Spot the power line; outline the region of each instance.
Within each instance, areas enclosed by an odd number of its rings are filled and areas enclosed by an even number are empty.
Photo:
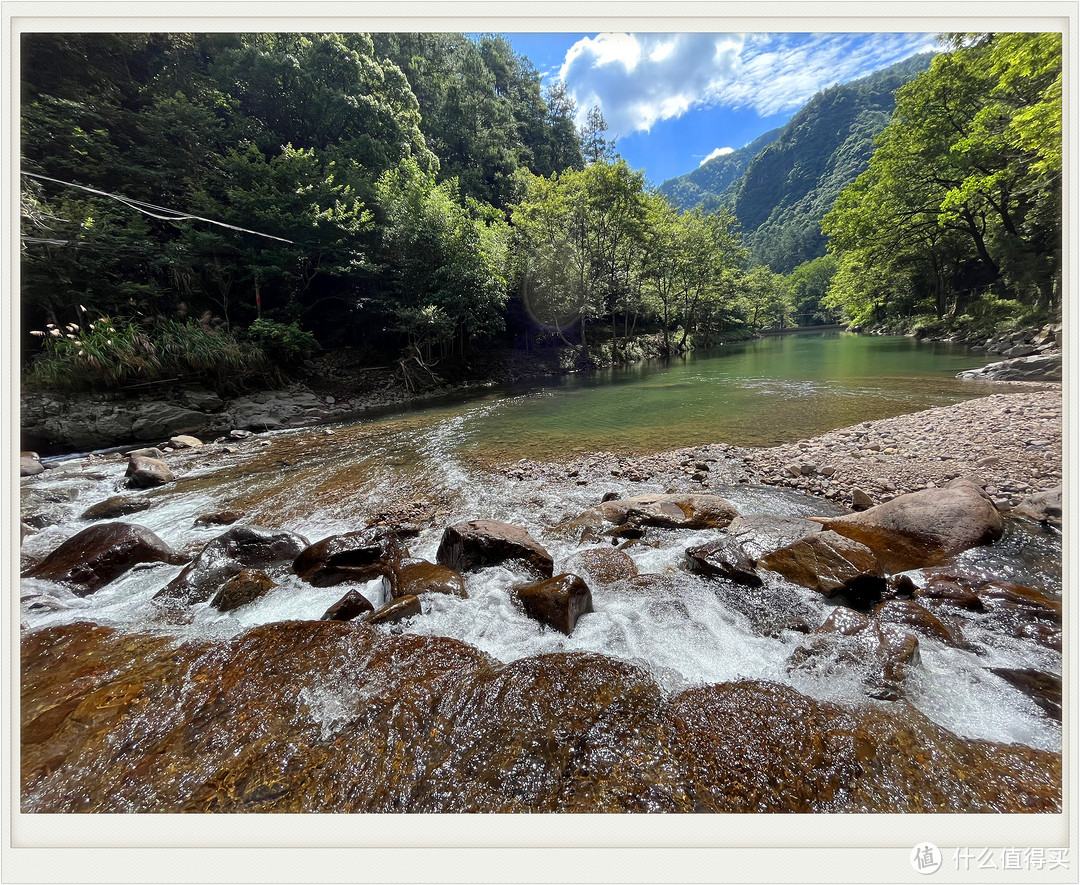
[[[108,192],[30,172],[22,171],[22,175],[82,190],[114,200],[136,211],[158,220],[170,221],[196,220],[240,232],[247,233],[290,244],[299,245],[295,241],[236,226],[182,211],[159,206]]]

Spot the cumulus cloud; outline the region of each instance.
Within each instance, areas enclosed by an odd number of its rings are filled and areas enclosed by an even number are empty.
[[[701,166],[713,159],[717,157],[726,155],[734,152],[734,149],[730,147],[719,147],[703,158],[699,164]]]
[[[649,130],[656,121],[680,116],[694,108],[718,105],[755,110],[763,116],[798,108],[821,89],[865,75],[921,51],[937,48],[932,34],[724,34],[708,33],[652,34],[605,33],[581,39],[569,49],[558,75],[575,98],[581,121],[590,107],[599,105],[614,137]]]

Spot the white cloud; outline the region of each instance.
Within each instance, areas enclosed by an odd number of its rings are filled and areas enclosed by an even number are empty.
[[[701,166],[713,159],[717,157],[733,153],[734,149],[730,147],[718,147],[705,157],[698,165]]]
[[[577,103],[580,123],[591,106],[600,106],[613,137],[649,130],[656,121],[681,116],[692,108],[717,105],[753,109],[763,116],[798,108],[821,89],[865,75],[921,51],[937,49],[932,34],[798,34],[760,35],[697,33],[671,34],[605,34],[580,39],[567,53],[558,75],[568,86]]]

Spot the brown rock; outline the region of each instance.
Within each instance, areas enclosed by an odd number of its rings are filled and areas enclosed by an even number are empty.
[[[363,616],[363,619],[369,623],[376,624],[394,623],[404,619],[422,614],[421,602],[417,596],[407,595],[390,601],[377,610]]]
[[[761,586],[762,582],[754,568],[753,562],[736,539],[731,537],[724,537],[706,544],[686,549],[685,560],[691,572],[722,578],[741,584],[754,587]]]
[[[175,449],[198,449],[203,447],[204,443],[196,437],[188,435],[178,435],[170,438],[169,442]]]
[[[498,565],[508,561],[520,563],[532,571],[544,577],[550,577],[553,573],[553,561],[550,555],[526,530],[517,526],[492,520],[474,520],[446,527],[436,557],[438,563],[461,573],[475,571],[491,565]]]
[[[195,525],[231,525],[243,518],[245,514],[241,511],[231,510],[225,510],[201,515],[195,519]]]
[[[839,606],[833,610],[825,621],[814,633],[837,633],[847,636],[852,635],[866,629],[871,625],[871,621],[866,615],[845,606]]]
[[[1060,723],[1062,718],[1062,680],[1060,676],[1032,669],[990,668],[991,672],[1008,682],[1029,697],[1052,718]]]
[[[24,577],[57,581],[66,584],[78,596],[90,595],[140,563],[157,562],[178,564],[185,559],[152,532],[141,526],[119,522],[111,522],[86,528],[62,544],[41,562],[24,573]]]
[[[727,527],[727,534],[736,540],[745,554],[754,562],[769,553],[822,530],[821,524],[808,519],[767,514],[750,514],[736,517]]]
[[[859,488],[852,489],[851,500],[851,510],[858,512],[868,510],[874,506],[874,501],[866,492]]]
[[[597,547],[578,551],[569,556],[562,565],[562,571],[580,575],[593,585],[603,586],[636,576],[638,570],[632,558],[623,551],[609,547]]]
[[[970,648],[970,644],[965,640],[959,627],[951,623],[946,623],[918,603],[910,600],[892,599],[881,602],[874,610],[874,617],[881,623],[895,624],[911,628],[922,635],[934,638],[949,646],[960,648]]]
[[[137,458],[148,458],[156,460],[164,460],[165,454],[162,450],[156,447],[144,447],[124,453],[125,457],[130,459]]]
[[[139,496],[114,496],[90,507],[81,515],[81,519],[88,520],[114,519],[148,509],[153,505],[153,499]]]
[[[131,457],[126,473],[129,487],[138,488],[145,488],[158,486],[175,481],[175,477],[166,463],[158,459],[146,457]]]
[[[931,608],[946,606],[977,612],[983,612],[987,609],[976,593],[951,581],[937,581],[924,588],[915,588],[913,595],[925,605]]]
[[[366,613],[374,611],[374,607],[370,601],[356,589],[351,589],[342,598],[335,603],[322,615],[321,620],[348,621]]]
[[[619,525],[629,524],[636,527],[649,526],[684,529],[724,528],[739,514],[734,506],[721,496],[704,494],[651,494],[606,502],[598,508],[607,522]]]
[[[393,563],[388,573],[383,576],[384,586],[390,598],[395,599],[405,596],[419,596],[425,593],[437,593],[467,598],[464,580],[460,574],[449,568],[420,559],[405,559]]]
[[[279,586],[263,572],[253,569],[244,569],[228,580],[210,601],[210,606],[224,612],[229,611],[254,601],[265,595],[274,587]]]
[[[514,593],[525,609],[527,615],[570,636],[581,614],[593,612],[591,592],[584,580],[577,575],[562,574],[546,580],[515,586]]]
[[[371,528],[329,537],[307,547],[296,556],[292,569],[300,578],[316,586],[331,586],[347,581],[365,581],[387,575],[396,561],[408,556],[408,552],[394,531],[380,528]]]
[[[880,594],[885,586],[881,569],[874,554],[868,547],[831,531],[825,531],[807,537],[767,555],[759,560],[758,567],[779,573],[789,580],[830,597],[842,591],[850,591],[862,596]]]
[[[905,494],[862,512],[835,518],[817,518],[826,528],[867,546],[876,554],[883,568],[890,573],[937,564],[958,552],[999,539],[1004,531],[1003,519],[991,501],[978,486],[966,479],[957,479],[942,488]]]
[[[209,542],[184,570],[153,598],[157,600],[172,600],[193,604],[207,601],[219,590],[223,583],[247,568],[265,568],[290,562],[307,546],[307,541],[300,534],[247,525],[233,527]]]

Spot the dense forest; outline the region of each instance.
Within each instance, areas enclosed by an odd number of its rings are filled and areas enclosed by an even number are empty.
[[[35,34],[22,37],[22,319],[29,384],[50,387],[121,386],[164,376],[198,377],[224,390],[280,381],[291,367],[322,348],[353,347],[360,362],[424,366],[436,359],[466,364],[481,346],[570,347],[581,365],[680,352],[770,327],[848,317],[860,322],[921,313],[929,302],[940,319],[981,303],[1051,311],[1060,300],[1060,38],[1053,34],[956,37],[928,70],[899,91],[896,112],[870,159],[868,133],[885,125],[886,101],[853,103],[842,86],[819,94],[765,150],[717,158],[736,187],[731,209],[718,199],[688,210],[684,193],[670,200],[619,158],[598,107],[576,128],[576,106],[562,83],[544,89],[537,69],[498,35],[418,34]],[[794,123],[803,144],[824,144],[802,178],[781,172]],[[914,59],[902,71],[871,78],[861,89],[891,103],[890,77],[910,78],[926,60]],[[824,223],[831,254],[821,256],[818,218],[832,208]],[[867,170],[835,201],[860,167]]]

